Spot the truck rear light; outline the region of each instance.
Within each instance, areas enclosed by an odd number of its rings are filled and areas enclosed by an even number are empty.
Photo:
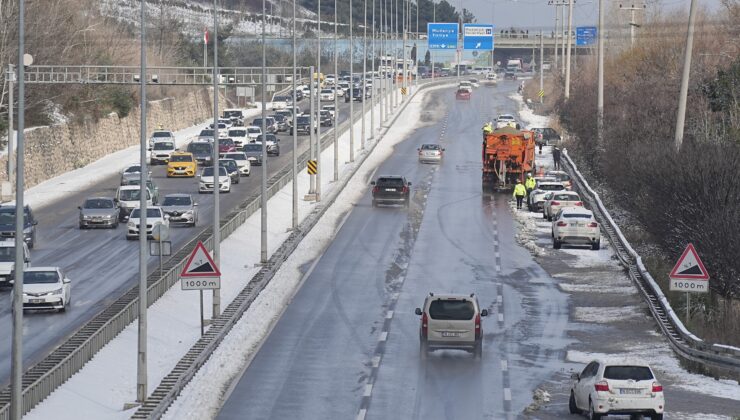
[[[428,317],[425,311],[422,315],[422,318],[421,323],[422,321],[421,328],[422,335],[424,338],[428,337]]]
[[[661,384],[657,382],[653,382],[652,385],[652,393],[663,392],[663,388]]]
[[[594,384],[596,392],[607,392],[609,391],[609,387],[608,382],[604,380],[605,381],[600,381]]]
[[[596,228],[598,227],[598,223],[594,222],[588,224],[588,227],[592,228]]]
[[[475,321],[475,338],[478,339],[481,337],[482,330],[481,329],[481,318],[480,314],[476,314]]]
[[[562,221],[561,221],[557,223],[557,226],[562,227],[568,226],[567,225],[567,223],[566,223]]]

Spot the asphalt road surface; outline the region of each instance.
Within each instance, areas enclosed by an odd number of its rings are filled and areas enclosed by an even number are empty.
[[[411,207],[371,207],[370,188],[354,209],[234,388],[219,415],[219,419],[351,418],[396,419],[515,418],[530,402],[537,385],[562,366],[563,349],[568,344],[563,332],[568,321],[567,296],[556,288],[554,281],[515,240],[515,223],[508,206],[509,194],[481,195],[480,174],[480,126],[498,113],[514,113],[516,104],[506,96],[517,87],[515,83],[501,83],[497,88],[476,88],[470,101],[455,101],[453,88],[440,90],[428,95],[422,120],[429,122],[397,146],[394,154],[381,165],[376,174],[403,174],[413,183]],[[462,351],[435,351],[424,363],[419,354],[419,317],[413,314],[429,292],[475,293],[492,315],[483,319],[484,339],[482,360]],[[439,142],[447,150],[441,165],[419,164],[416,148],[428,142]]]
[[[24,321],[24,364],[27,368],[44,357],[89,320],[104,309],[138,282],[138,241],[125,240],[126,225],[122,222],[116,230],[103,229],[83,230],[78,229],[78,207],[87,196],[113,196],[121,180],[118,175],[100,179],[95,185],[83,191],[71,192],[64,199],[33,211],[38,221],[36,246],[32,252],[32,266],[60,266],[72,281],[71,305],[65,313],[42,311],[25,312]],[[209,194],[198,195],[198,178],[167,179],[165,166],[155,166],[151,169],[154,182],[159,188],[160,200],[168,193],[191,193],[199,204],[199,222],[195,228],[172,228],[170,234],[174,253],[213,222],[213,197]],[[8,385],[10,373],[12,317],[10,307],[10,288],[0,290],[0,325],[7,334],[0,335],[0,385]],[[261,178],[261,167],[253,165],[251,177],[242,177],[239,184],[232,185],[232,193],[220,195],[220,208],[222,217],[230,212],[252,194],[259,193]],[[292,163],[292,136],[282,133],[280,137],[281,155],[268,158],[268,177]],[[340,99],[339,124],[349,117],[349,104]],[[299,154],[308,149],[308,135],[299,135],[298,140]],[[148,264],[150,272],[158,267],[158,258],[150,257]],[[362,107],[361,103],[355,101],[354,112],[359,115]],[[308,109],[308,100],[304,99],[298,106]],[[330,127],[322,127],[322,134],[326,134]],[[330,132],[327,140],[334,138]],[[122,167],[129,162],[121,162]]]

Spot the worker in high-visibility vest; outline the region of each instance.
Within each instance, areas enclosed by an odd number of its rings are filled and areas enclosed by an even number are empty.
[[[493,127],[492,122],[487,122],[483,127],[483,133],[484,135],[492,133],[493,129]]]
[[[524,185],[526,189],[526,194],[528,206],[530,204],[530,200],[529,202],[531,192],[535,189],[536,185],[536,181],[532,176],[530,173],[528,173]]]
[[[524,185],[522,185],[521,180],[517,180],[517,184],[514,188],[514,192],[513,194],[517,204],[517,209],[522,209],[522,207],[523,201],[526,195],[526,189]]]

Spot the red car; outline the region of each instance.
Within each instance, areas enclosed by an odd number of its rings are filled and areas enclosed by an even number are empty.
[[[219,152],[220,154],[232,152],[236,152],[236,145],[232,138],[220,138],[219,141]]]
[[[468,90],[464,89],[459,89],[456,93],[456,99],[459,100],[470,100],[471,96],[471,94]]]

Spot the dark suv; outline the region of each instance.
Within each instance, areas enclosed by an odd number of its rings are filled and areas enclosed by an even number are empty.
[[[5,204],[0,207],[0,240],[4,240],[15,237],[15,232],[16,206],[13,204]],[[34,217],[33,213],[30,207],[26,204],[24,214],[24,219],[23,232],[24,240],[30,250],[35,246],[36,229],[37,221]]]
[[[402,176],[382,176],[370,184],[374,186],[372,190],[372,204],[374,208],[379,204],[402,204],[406,207],[409,207],[410,199],[410,190],[411,182],[409,182]]]

